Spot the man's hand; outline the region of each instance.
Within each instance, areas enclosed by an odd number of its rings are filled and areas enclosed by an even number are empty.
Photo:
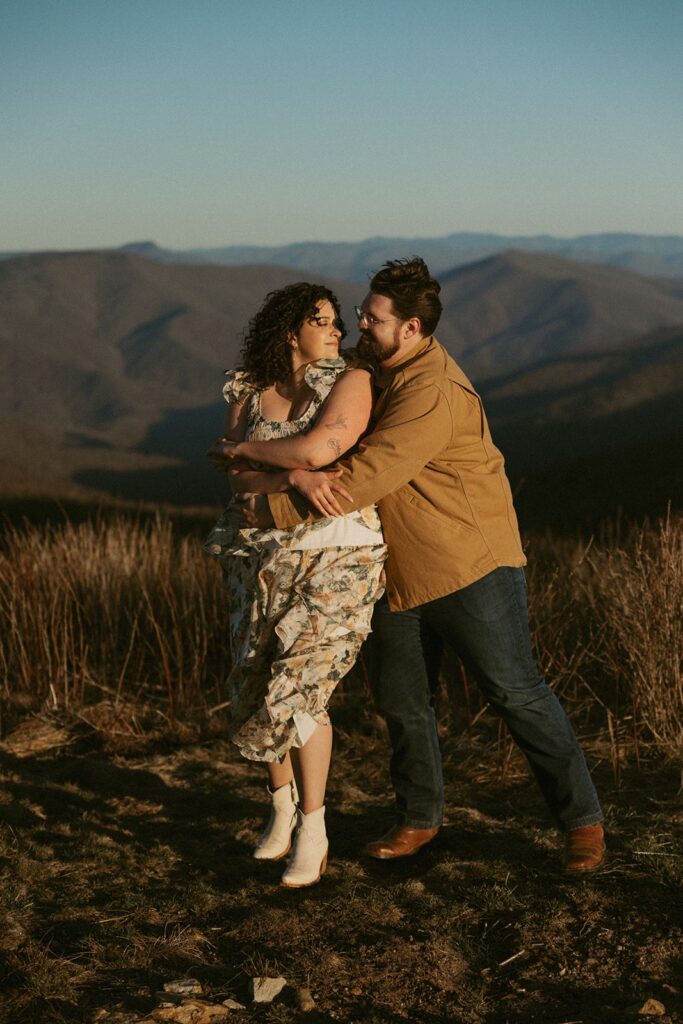
[[[254,527],[265,529],[274,527],[275,523],[270,510],[266,495],[252,494],[247,493],[236,499],[236,503],[241,506],[241,516],[244,527]]]
[[[289,483],[300,492],[316,510],[326,517],[332,517],[343,515],[344,511],[335,497],[335,493],[351,503],[353,498],[344,487],[337,482],[343,471],[342,469],[323,471],[313,471],[300,469],[291,471],[289,475]]]
[[[224,437],[220,437],[207,452],[207,456],[217,470],[223,472],[227,472],[234,460],[240,457],[238,449],[239,447],[238,443],[230,441]]]

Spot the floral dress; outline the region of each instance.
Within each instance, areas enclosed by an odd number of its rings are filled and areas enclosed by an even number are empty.
[[[386,556],[377,509],[373,506],[334,518],[324,518],[289,529],[240,529],[238,516],[229,505],[205,541],[204,551],[219,558],[230,600],[230,633],[232,668],[228,680],[232,695],[232,739],[246,758],[261,761],[281,761],[292,746],[302,747],[318,724],[329,724],[327,705],[337,683],[351,668],[370,629],[373,606],[384,591],[383,564]],[[247,439],[262,440],[287,437],[310,430],[338,375],[347,367],[342,359],[320,361],[307,367],[306,381],[315,394],[305,413],[296,420],[272,421],[261,416],[260,393],[250,383],[246,373],[229,371],[223,393],[228,403],[248,403]]]

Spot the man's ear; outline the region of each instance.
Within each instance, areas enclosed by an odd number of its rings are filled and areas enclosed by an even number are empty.
[[[422,327],[421,320],[417,317],[413,317],[404,322],[407,329],[406,337],[417,337],[421,335]]]

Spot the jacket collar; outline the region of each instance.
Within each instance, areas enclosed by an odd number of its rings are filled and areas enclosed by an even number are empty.
[[[374,377],[376,385],[381,388],[385,388],[391,381],[397,372],[404,369],[413,361],[421,356],[426,350],[432,341],[432,336],[426,336],[419,341],[401,360],[389,367],[377,366],[374,372]]]

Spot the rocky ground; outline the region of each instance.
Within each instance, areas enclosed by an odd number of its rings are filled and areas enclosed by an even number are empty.
[[[567,1024],[638,1019],[681,1020],[683,982],[680,904],[683,857],[676,838],[678,775],[658,762],[622,767],[617,791],[613,769],[597,741],[588,750],[607,812],[610,852],[606,868],[591,878],[569,879],[559,872],[559,843],[522,763],[487,737],[447,742],[448,824],[434,843],[417,857],[393,864],[370,862],[360,854],[363,843],[391,824],[386,743],[376,728],[338,733],[329,792],[330,864],[320,886],[296,892],[278,887],[281,865],[256,863],[250,856],[266,811],[260,769],[242,762],[223,738],[181,743],[128,737],[124,744],[36,720],[1,745],[0,860],[3,881],[0,902],[0,1020],[9,1024],[68,1022],[127,1024],[145,1020],[190,1024],[315,1021],[374,1022],[547,1022]],[[286,981],[271,1001],[254,1002],[263,977]]]

